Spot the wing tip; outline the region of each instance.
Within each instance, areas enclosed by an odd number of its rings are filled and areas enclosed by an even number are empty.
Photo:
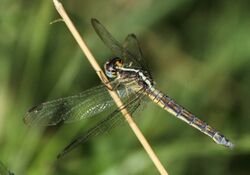
[[[26,125],[29,125],[30,122],[29,121],[27,115],[25,115],[22,120],[24,121],[22,122]]]
[[[23,122],[27,125],[31,125],[32,123],[32,121],[30,115],[32,113],[36,113],[41,110],[43,109],[43,105],[41,104],[37,105],[36,105],[32,107],[28,110],[23,118]]]
[[[97,20],[97,19],[92,17],[91,20],[92,25],[99,24],[101,23]]]

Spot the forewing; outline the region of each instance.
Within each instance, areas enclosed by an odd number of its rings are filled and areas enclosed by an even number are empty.
[[[129,34],[126,38],[124,42],[123,46],[126,51],[127,53],[128,51],[128,57],[133,57],[131,58],[137,60],[137,62],[140,62],[142,59],[142,54],[138,39],[137,38],[135,34]]]
[[[135,35],[133,34],[129,35],[125,41],[126,45],[125,48],[115,39],[101,23],[96,19],[92,19],[91,21],[94,28],[96,32],[101,39],[106,45],[108,47],[112,50],[113,54],[118,57],[124,59],[124,61],[128,63],[129,64],[132,62],[134,66],[139,67],[141,67],[140,62],[137,60],[141,60],[141,53],[138,41],[137,40]]]
[[[117,126],[124,122],[124,117],[121,113],[120,110],[126,108],[129,114],[132,114],[137,110],[141,103],[145,95],[142,93],[138,93],[130,97],[123,106],[118,108],[95,126],[89,129],[87,132],[73,140],[69,145],[65,147],[63,151],[58,155],[58,158],[60,158],[73,149],[78,145],[85,142],[90,138],[94,136],[97,136],[101,134],[109,131],[116,126]]]
[[[27,112],[24,118],[24,122],[29,125],[55,125],[62,121],[67,122],[71,122],[80,120],[85,118],[90,117],[103,111],[113,106],[114,102],[110,96],[108,91],[104,85],[101,85],[76,95],[47,102],[43,103],[32,108]],[[118,89],[120,98],[124,98],[129,94],[122,89]]]
[[[122,58],[123,56],[123,48],[121,44],[114,38],[100,22],[96,19],[92,18],[91,21],[93,27],[100,38],[106,45],[106,46],[110,48],[115,56]]]
[[[135,34],[129,34],[126,38],[123,45],[124,49],[126,52],[126,58],[136,64],[132,65],[134,64],[130,65],[132,66],[143,69],[148,71],[148,67],[145,62],[145,61],[142,57],[142,53],[139,42]],[[127,62],[129,62],[128,60]]]

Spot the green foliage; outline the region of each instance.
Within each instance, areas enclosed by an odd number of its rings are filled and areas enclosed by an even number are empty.
[[[69,1],[64,3],[65,8],[70,14],[78,29],[101,65],[111,56],[110,52],[97,37],[90,23],[91,16],[99,19],[119,41],[123,41],[127,34],[135,33],[140,40],[144,56],[152,72],[159,89],[166,93],[199,117],[229,137],[236,146],[235,150],[230,150],[215,144],[207,137],[172,116],[153,104],[147,104],[139,114],[137,122],[145,135],[170,174],[245,174],[249,173],[250,149],[250,129],[249,125],[250,103],[250,34],[250,19],[249,2],[239,1],[186,1],[182,0],[172,1],[142,1]],[[116,128],[110,133],[90,140],[73,151],[60,161],[56,161],[56,156],[71,140],[79,132],[85,131],[105,115],[99,115],[94,119],[65,125],[61,127],[37,128],[30,128],[23,123],[22,119],[26,111],[32,106],[47,100],[74,94],[82,91],[101,83],[85,58],[63,22],[48,24],[59,17],[51,1],[33,1],[29,3],[24,1],[2,0],[0,8],[1,25],[0,30],[0,159],[16,174],[24,174],[28,175],[39,174],[53,175],[58,174],[157,174],[157,171],[128,126]]]

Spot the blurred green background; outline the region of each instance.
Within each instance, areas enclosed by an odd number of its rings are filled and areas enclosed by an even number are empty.
[[[249,174],[250,166],[250,65],[250,2],[227,0],[218,1],[210,0],[163,0],[159,1],[147,0],[133,1],[129,0],[95,1],[87,0],[83,1],[64,1],[64,5],[78,29],[101,65],[111,56],[111,52],[105,47],[92,28],[90,21],[91,17],[99,19],[119,41],[123,41],[127,34],[135,33],[139,38],[144,56],[150,68],[159,89],[174,98],[178,102],[227,136],[237,146],[233,151],[213,143],[211,139],[177,119],[155,105],[151,104],[146,105],[139,113],[136,121],[169,173],[174,175],[181,174]],[[92,119],[58,127],[49,127],[43,131],[39,128],[29,128],[23,124],[22,119],[26,111],[32,106],[50,99],[76,94],[89,88],[98,85],[100,81],[76,43],[63,22],[49,24],[59,17],[51,1],[26,1],[2,0],[0,8],[0,160],[15,174],[35,175],[39,174],[54,175],[58,174],[63,175],[97,174],[104,175],[117,174],[121,175],[136,174],[158,174],[155,167],[128,126],[123,126],[115,129],[110,133],[91,139],[70,153],[58,163],[55,157],[71,140],[80,131],[85,131],[99,120],[106,116],[100,115]]]

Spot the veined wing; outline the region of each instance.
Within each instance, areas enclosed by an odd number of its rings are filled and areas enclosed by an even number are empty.
[[[97,19],[93,18],[92,17],[91,22],[93,27],[100,38],[105,44],[108,47],[112,50],[113,54],[121,58],[123,57],[123,48],[119,42],[109,33],[106,29]]]
[[[120,58],[124,59],[124,61],[129,63],[132,62],[136,67],[140,67],[142,66],[138,60],[142,59],[141,58],[141,56],[139,53],[140,51],[133,52],[138,54],[135,55],[129,51],[132,51],[127,49],[126,49],[114,38],[100,22],[96,19],[92,18],[91,23],[92,21],[92,26],[93,26],[96,32],[100,38],[105,44],[105,45],[111,49],[114,55]],[[136,47],[132,50],[139,49],[139,44],[138,46],[134,39],[134,37],[136,35],[132,35],[132,34],[127,37],[130,40],[128,41],[133,41],[133,46],[135,46]],[[126,47],[129,48],[131,47]],[[136,57],[139,56],[138,58]]]
[[[126,38],[123,45],[124,49],[128,51],[131,55],[132,56],[139,61],[142,60],[142,54],[138,39],[137,38],[135,34],[129,34]]]
[[[146,64],[144,59],[142,57],[142,53],[139,42],[135,34],[129,34],[126,38],[123,44],[124,50],[129,53],[128,56],[130,60],[134,60],[134,58],[137,62],[137,64],[133,65],[133,64],[131,65],[133,68],[140,68],[147,71],[149,73],[147,64]],[[139,63],[139,67],[138,66]]]
[[[120,111],[125,108],[128,112],[130,114],[134,113],[143,102],[142,98],[146,97],[144,96],[146,95],[140,92],[138,92],[134,94],[129,98],[127,99],[123,106],[122,106],[118,108],[95,126],[91,128],[85,133],[76,138],[67,146],[64,149],[58,156],[58,158],[60,158],[80,144],[85,142],[90,138],[94,136],[97,136],[101,134],[109,131],[116,126],[124,122],[124,117],[121,113]],[[142,90],[139,91],[143,91],[143,88]]]
[[[62,121],[67,122],[71,122],[80,120],[84,118],[90,117],[103,111],[113,106],[114,103],[105,85],[101,85],[85,91],[77,95],[72,96],[46,102],[40,104],[30,109],[26,114],[24,118],[24,122],[29,125],[55,125]],[[122,87],[117,89],[118,95],[122,99],[129,95],[130,91],[126,91]]]

